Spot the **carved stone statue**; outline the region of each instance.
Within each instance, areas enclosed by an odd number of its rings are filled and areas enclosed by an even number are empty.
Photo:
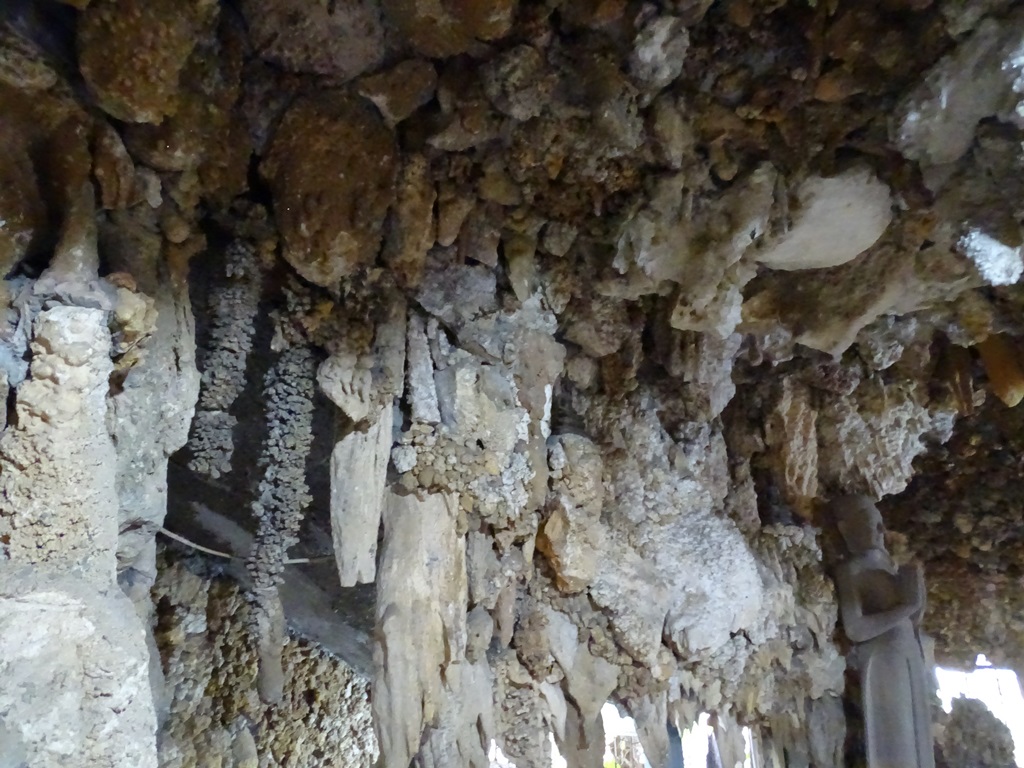
[[[842,622],[847,637],[856,645],[853,664],[860,671],[866,743],[867,764],[869,768],[934,768],[934,751],[930,717],[930,690],[918,629],[925,602],[924,575],[919,564],[897,567],[885,548],[883,523],[880,512],[868,497],[853,496],[837,499],[830,507],[849,554],[837,570],[836,579]]]

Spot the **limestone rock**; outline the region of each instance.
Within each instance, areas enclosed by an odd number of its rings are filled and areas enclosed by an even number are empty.
[[[428,61],[420,59],[408,59],[383,72],[363,78],[359,83],[358,89],[361,95],[373,102],[389,125],[393,126],[411,116],[414,112],[433,98],[437,84],[437,73],[433,65]]]
[[[1024,250],[1020,246],[1012,247],[978,229],[972,228],[961,237],[957,243],[957,250],[971,260],[986,283],[992,285],[1010,285],[1018,282],[1024,271]]]
[[[512,651],[507,651],[498,658],[496,665],[496,683],[494,693],[496,717],[496,740],[503,753],[517,765],[543,767],[551,760],[547,705],[539,685],[533,680]]]
[[[791,270],[831,267],[849,262],[869,248],[879,239],[892,219],[889,189],[866,168],[856,168],[831,178],[811,177],[802,182],[796,193],[792,227],[755,256],[759,262],[774,269]]]
[[[681,74],[689,44],[689,34],[682,19],[671,16],[653,16],[641,24],[630,60],[630,73],[639,81],[652,90],[659,90],[668,85]]]
[[[989,768],[1014,765],[1014,742],[1009,727],[988,709],[984,702],[974,699],[959,697],[953,700],[949,721],[944,727],[938,745],[944,766],[967,765]]]
[[[199,31],[216,15],[217,5],[207,0],[191,0],[181,3],[170,0],[96,0],[82,13],[77,29],[80,68],[90,89],[104,110],[117,119],[130,122],[158,123],[166,116],[176,112],[179,75],[196,43]]]
[[[526,45],[519,45],[504,52],[485,65],[483,72],[483,87],[489,99],[500,111],[519,121],[524,121],[539,115],[550,101],[555,82],[551,74],[547,72],[543,56],[536,48]]]
[[[456,534],[457,498],[433,493],[421,500],[414,496],[399,496],[391,493],[386,502],[384,516],[384,540],[377,580],[377,642],[372,699],[375,729],[379,738],[382,766],[406,768],[419,751],[424,728],[434,722],[445,698],[444,671],[464,656],[466,645],[466,595],[465,540]]]
[[[30,379],[21,384],[16,394],[17,427],[9,427],[0,438],[0,485],[3,501],[0,505],[0,535],[3,558],[19,564],[46,564],[57,567],[80,568],[111,584],[114,579],[117,537],[116,453],[106,425],[108,380],[113,368],[110,358],[111,341],[104,310],[60,306],[40,312],[34,323]],[[56,530],[54,520],[62,521]]]
[[[428,7],[413,0],[382,0],[386,19],[418,53],[431,58],[443,58],[467,52],[479,41],[490,41],[499,39],[508,33],[512,25],[518,4],[516,0],[500,0],[496,2],[481,2],[477,0],[464,0]]]
[[[818,412],[818,444],[819,478],[831,487],[850,493],[867,493],[877,498],[902,491],[912,475],[912,461],[926,449],[920,439],[933,429],[932,419],[927,409],[916,401],[914,395],[873,379],[860,385],[854,397],[833,399],[829,406]]]
[[[354,349],[337,348],[319,367],[317,373],[317,381],[320,388],[337,407],[352,421],[358,423],[364,421],[371,413],[374,402],[372,356],[366,352],[361,353]]]
[[[908,93],[897,109],[892,132],[896,144],[904,155],[921,163],[925,168],[953,163],[962,157],[969,149],[980,121],[994,115],[1005,116],[1020,125],[1021,77],[1020,38],[1024,17],[1018,12],[1004,20],[984,19],[973,32],[925,75],[921,83]]]
[[[434,219],[435,188],[430,178],[429,160],[421,155],[412,155],[406,160],[399,177],[396,200],[386,228],[386,236],[382,259],[394,272],[400,284],[414,288],[418,285],[424,272],[427,253],[435,242],[436,230]]]
[[[331,517],[335,554],[342,587],[374,581],[378,533],[386,490],[386,474],[391,451],[392,433],[392,408],[389,403],[381,409],[366,432],[353,431],[337,443],[331,457]]]
[[[809,390],[790,379],[785,379],[777,403],[766,424],[766,444],[773,449],[774,457],[773,468],[776,474],[776,482],[788,502],[805,518],[811,517],[813,501],[818,496],[818,445],[816,427],[818,413],[812,406]]]
[[[626,704],[629,714],[636,724],[637,732],[645,755],[652,765],[666,765],[669,757],[669,741],[667,729],[664,724],[668,722],[667,691],[662,691],[657,693],[651,692],[643,696],[626,700]]]
[[[5,712],[0,732],[5,758],[41,768],[74,767],[119,768],[127,763],[142,768],[157,768],[156,732],[157,726],[149,675],[149,654],[140,622],[130,601],[110,582],[105,590],[94,591],[93,584],[71,575],[47,575],[7,564],[0,565],[0,707]],[[37,695],[38,686],[45,686],[46,696]]]
[[[225,576],[221,567],[162,548],[158,555],[159,573],[153,592],[159,621],[156,639],[166,681],[167,703],[161,731],[160,766],[182,768],[204,762],[237,768],[254,768],[261,760],[314,766],[332,763],[360,768],[372,768],[377,758],[377,746],[372,727],[368,681],[335,655],[311,640],[290,636],[283,648],[284,691],[280,704],[268,706],[260,701],[254,684],[258,659],[247,636],[252,604],[237,583]],[[323,623],[323,606],[315,621]],[[308,587],[300,595],[308,601]]]
[[[693,421],[703,421],[713,419],[721,414],[736,393],[736,387],[732,379],[733,363],[742,342],[741,334],[732,334],[723,339],[713,334],[703,334],[690,331],[673,331],[674,341],[666,362],[666,367],[671,375],[680,379],[684,384],[682,395],[687,408],[687,414]]]
[[[108,209],[124,209],[134,200],[135,188],[135,171],[134,164],[117,132],[108,124],[104,123],[97,127],[93,172],[99,186],[101,206]]]
[[[630,325],[626,307],[620,302],[598,297],[591,301],[584,301],[572,304],[570,318],[566,331],[566,338],[581,347],[586,354],[598,358],[612,354],[620,349],[630,334]]]
[[[580,644],[577,639],[577,627],[563,614],[553,611],[547,611],[547,631],[552,655],[564,672],[567,691],[579,710],[582,719],[586,722],[592,722],[599,717],[600,711],[617,685],[619,672],[618,667],[600,657],[593,655],[585,644]]]
[[[304,277],[317,285],[330,286],[372,263],[380,246],[384,219],[393,198],[397,163],[394,138],[369,106],[334,92],[314,98],[299,98],[287,112],[275,134],[270,150],[260,167],[274,194],[277,222],[283,234],[285,259]]]
[[[151,526],[162,525],[168,507],[167,458],[186,442],[199,391],[192,309],[187,292],[161,281],[162,252],[139,246],[139,241],[124,243],[105,238],[108,264],[135,277],[139,289],[152,293],[156,319],[152,334],[142,342],[144,353],[141,360],[123,375],[120,391],[108,398],[108,425],[117,450],[117,487],[120,511],[118,549],[119,570],[132,569],[131,580],[136,586],[130,593],[133,597],[149,598],[148,588],[155,577],[155,546]]]
[[[410,312],[407,339],[408,343],[407,356],[407,390],[414,420],[426,424],[436,424],[441,420],[433,364],[431,359],[425,323],[421,315]]]
[[[469,193],[462,191],[450,184],[445,184],[440,187],[437,198],[437,241],[440,246],[447,247],[453,245],[459,237],[465,222],[476,204],[475,197]],[[468,253],[471,257],[476,258],[472,253]],[[478,252],[474,247],[473,252]],[[495,233],[495,239],[499,236]]]
[[[587,587],[597,573],[598,562],[604,547],[604,531],[599,521],[603,502],[602,476],[603,465],[600,453],[592,442],[582,436],[562,435],[549,440],[549,460],[552,490],[548,503],[550,511],[538,537],[538,548],[549,560],[554,570],[559,588],[566,592],[577,592]]]
[[[556,743],[569,768],[587,768],[603,760],[605,748],[605,736],[602,719],[600,717],[590,721],[584,720],[575,705],[570,702],[567,706],[565,732],[563,737],[556,733]]]
[[[291,71],[331,76],[341,81],[347,81],[380,65],[387,51],[384,25],[379,4],[370,0],[346,0],[329,4],[309,3],[298,0],[244,0],[241,5],[255,49],[260,56]]]
[[[765,164],[755,169],[747,179],[736,183],[720,198],[711,203],[696,222],[687,221],[685,197],[675,198],[676,192],[672,191],[675,227],[680,229],[688,247],[679,251],[667,245],[676,241],[673,234],[665,241],[657,233],[658,226],[645,246],[647,267],[638,261],[646,273],[657,279],[670,279],[682,285],[670,321],[673,328],[711,333],[723,339],[733,333],[740,319],[741,291],[755,273],[743,258],[766,232],[772,211],[777,174],[772,166]],[[716,243],[714,247],[706,250],[699,246],[708,237]]]

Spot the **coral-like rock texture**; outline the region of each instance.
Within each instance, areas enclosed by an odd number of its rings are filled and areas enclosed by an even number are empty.
[[[859,716],[830,577],[839,557],[827,501],[853,492],[879,499],[897,558],[924,561],[931,605],[923,620],[940,662],[966,666],[979,653],[1023,671],[1020,523],[1024,316],[1022,12],[1006,0],[889,0],[873,3],[574,0],[238,0],[11,0],[0,4],[0,387],[0,565],[21,575],[0,579],[0,709],[16,762],[54,766],[57,751],[101,766],[116,746],[140,766],[489,766],[492,744],[520,768],[549,764],[551,737],[573,767],[601,764],[604,703],[632,717],[651,765],[667,762],[669,722],[683,730],[708,711],[724,765],[742,760],[744,726],[764,765],[856,765]],[[48,650],[38,679],[63,681],[58,740],[41,737],[46,688],[27,689],[32,668],[19,626]],[[68,607],[68,638],[60,640],[54,605]]]

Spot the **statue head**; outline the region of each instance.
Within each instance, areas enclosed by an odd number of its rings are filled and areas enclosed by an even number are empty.
[[[885,550],[884,534],[885,530],[881,515],[872,499],[866,496],[845,496],[833,500],[829,506],[830,513],[838,528],[850,553],[858,554],[875,549]]]

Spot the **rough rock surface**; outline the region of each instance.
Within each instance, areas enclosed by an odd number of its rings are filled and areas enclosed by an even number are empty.
[[[958,698],[953,700],[952,710],[943,727],[942,736],[938,739],[940,759],[939,764],[945,766],[976,766],[980,768],[991,768],[1014,765],[1014,743],[1009,727],[989,711],[984,703],[975,699]]]
[[[199,30],[217,14],[217,4],[208,0],[191,0],[183,4],[167,0],[152,2],[136,0],[99,0],[90,4],[83,13],[78,28],[78,46],[81,71],[102,108],[115,118],[130,122],[158,123],[177,109],[177,93],[181,71],[194,48]]]
[[[129,600],[111,583],[106,591],[97,593],[92,584],[68,575],[45,575],[4,563],[0,568],[0,712],[0,741],[5,759],[14,765],[116,768],[129,764],[145,768],[157,767],[156,722],[149,672],[149,650],[144,641],[143,630]],[[41,685],[47,692],[44,697],[35,693]]]
[[[272,188],[284,243],[284,256],[303,277],[318,285],[331,286],[371,262],[380,244],[383,222],[392,199],[396,161],[393,137],[369,107],[341,94],[318,99],[305,98],[292,105],[282,120],[261,171]]]
[[[114,726],[133,733],[150,711],[170,707],[159,758],[169,765],[365,764],[373,751],[364,691],[339,664],[288,635],[289,627],[328,640],[374,673],[372,714],[383,766],[486,765],[491,739],[521,768],[547,764],[550,732],[575,766],[601,759],[600,707],[609,700],[631,715],[650,757],[665,755],[665,721],[686,728],[702,710],[714,713],[722,757],[737,757],[742,723],[765,753],[807,766],[841,765],[847,728],[828,527],[821,504],[841,492],[880,496],[901,554],[925,559],[935,610],[926,619],[941,659],[966,659],[979,651],[1019,667],[1021,547],[1016,502],[1021,367],[1024,167],[1019,102],[1021,12],[1001,0],[974,3],[622,2],[355,1],[90,0],[62,5],[13,0],[0,11],[0,267],[0,375],[9,395],[0,438],[0,558],[37,579],[72,580],[88,569],[80,604],[102,626],[137,626],[126,660],[149,658],[150,704],[143,686]],[[168,564],[151,600],[157,531],[187,539],[245,587]],[[113,600],[116,583],[134,600]]]
[[[298,1],[282,2],[278,0],[247,0],[240,5],[248,23],[253,45],[261,57],[292,71],[332,76],[342,81],[349,80],[379,65],[387,53],[384,28],[379,4],[371,1],[349,0],[328,4],[311,4]]]
[[[248,768],[258,765],[283,766],[373,766],[377,750],[370,722],[368,684],[341,661],[309,641],[288,637],[281,655],[284,677],[282,699],[275,707],[261,702],[255,685],[259,657],[248,632],[250,603],[236,584],[196,558],[165,550],[159,554],[159,574],[153,591],[158,610],[156,639],[166,681],[160,757],[160,768],[180,768],[212,763]]]

